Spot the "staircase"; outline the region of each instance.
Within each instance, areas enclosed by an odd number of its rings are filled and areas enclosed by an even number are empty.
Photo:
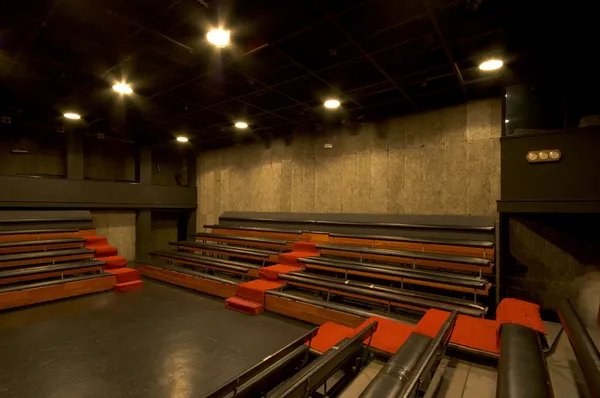
[[[105,262],[104,271],[114,275],[116,279],[116,283],[113,289],[118,292],[132,291],[140,289],[144,284],[141,280],[139,271],[126,267],[127,263],[126,259],[118,254],[118,249],[108,244],[106,236],[86,236],[86,247],[95,250],[94,258]]]

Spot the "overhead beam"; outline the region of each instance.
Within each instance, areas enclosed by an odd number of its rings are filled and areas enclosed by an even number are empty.
[[[465,96],[467,93],[465,83],[461,72],[455,60],[451,50],[439,26],[437,19],[433,10],[428,0],[422,0],[427,10],[427,13],[437,35],[439,39],[442,44],[443,49],[454,72],[458,80],[463,93]]]

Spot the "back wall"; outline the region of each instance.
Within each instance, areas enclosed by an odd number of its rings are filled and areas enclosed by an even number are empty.
[[[282,139],[273,141],[270,148],[261,143],[234,146],[230,148],[202,153],[198,159],[198,231],[205,224],[216,223],[220,214],[225,211],[272,211],[350,213],[433,214],[477,215],[494,216],[496,212],[496,201],[500,196],[500,166],[501,102],[500,98],[492,98],[426,112],[371,123],[308,134],[296,131],[292,144],[287,147]],[[324,143],[334,144],[332,149],[324,149]]]

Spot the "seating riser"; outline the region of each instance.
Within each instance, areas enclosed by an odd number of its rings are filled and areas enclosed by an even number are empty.
[[[60,272],[60,271],[42,273],[17,277],[7,278],[0,279],[0,285],[4,285],[14,283],[29,281],[39,280],[57,277],[59,277],[62,275],[66,276],[86,273],[97,272],[101,270],[101,267],[88,267],[86,268],[68,270]]]
[[[255,256],[247,254],[228,253],[223,251],[202,249],[192,247],[184,246],[180,246],[176,246],[180,249],[182,249],[196,253],[207,253],[223,255],[236,258],[242,258],[262,261],[277,262],[277,255],[271,255],[266,258],[261,256]]]
[[[141,275],[154,279],[179,286],[198,291],[219,297],[226,298],[235,296],[236,292],[236,286],[203,279],[195,276],[183,274],[173,271],[145,265],[138,265],[137,268]]]
[[[405,258],[392,256],[387,256],[372,254],[364,254],[353,252],[349,252],[338,250],[334,250],[320,249],[320,255],[328,255],[338,257],[354,258],[384,262],[401,263],[401,264],[410,265],[414,264],[420,266],[447,269],[464,272],[475,273],[480,273],[488,275],[492,274],[493,267],[480,267],[471,265],[459,264],[441,261]]]
[[[75,260],[82,260],[93,259],[94,255],[93,253],[85,253],[87,254],[72,255],[52,257],[36,258],[26,260],[12,261],[8,261],[0,263],[0,269],[3,268],[31,265],[40,264],[52,264],[53,262],[57,262]]]
[[[311,264],[303,264],[304,267],[308,269],[313,269],[327,271],[337,273],[346,273],[350,275],[360,276],[397,282],[430,287],[447,290],[481,295],[485,296],[489,295],[489,289],[474,289],[466,287],[445,284],[400,277],[396,277],[392,276],[353,270],[347,270]]]
[[[84,244],[80,242],[76,242],[74,243],[66,243],[60,244],[42,245],[24,246],[14,247],[0,248],[0,254],[11,254],[31,252],[49,251],[53,250],[68,249],[75,249],[84,247]]]
[[[350,327],[355,328],[364,322],[365,318],[350,314],[308,304],[270,295],[265,295],[265,310],[307,322],[312,324],[321,325],[327,322],[333,322]]]
[[[72,232],[50,233],[44,233],[4,235],[0,235],[0,242],[15,242],[19,241],[42,240],[59,239],[90,236],[95,236],[96,233],[95,230],[81,230],[74,233]]]
[[[394,249],[445,254],[461,255],[474,257],[485,258],[492,260],[495,258],[494,249],[487,249],[470,247],[420,243],[379,240],[351,238],[331,237],[329,243],[335,244],[388,249]]]
[[[217,237],[197,237],[197,242],[212,242],[225,243],[242,246],[247,246],[259,248],[271,249],[276,250],[291,249],[293,248],[293,244],[280,245],[274,244],[265,243],[257,242],[239,241],[230,239],[221,239]]]
[[[368,302],[374,302],[408,309],[420,312],[425,312],[430,308],[415,306],[409,304],[397,303],[382,299],[365,296],[360,295],[352,293],[340,291],[335,289],[331,289],[297,282],[293,282],[287,281],[286,283],[289,285],[305,288],[307,289],[320,291],[335,294],[346,297],[356,298]]]
[[[326,288],[309,284],[301,283],[294,281],[286,281],[286,284],[305,288],[315,290],[336,294],[342,296],[355,298],[369,302],[375,302],[396,307],[404,308],[421,312],[425,312],[432,307],[424,307],[391,301],[362,295],[341,291],[334,289]]]
[[[212,229],[212,233],[219,234],[237,235],[241,236],[250,237],[264,238],[275,239],[288,240],[292,241],[299,240],[300,235],[296,234],[291,234],[275,232],[269,232],[249,230],[240,230],[218,229]]]
[[[115,278],[111,276],[97,278],[81,281],[70,282],[49,286],[4,293],[0,293],[0,310],[25,306],[45,302],[92,293],[108,290],[113,288],[115,284]]]
[[[242,275],[257,278],[259,277],[259,270],[250,268],[247,272],[240,272],[223,268],[216,266],[205,264],[189,261],[178,259],[168,258],[170,257],[157,256],[161,259],[175,263],[189,265],[200,268],[206,268],[219,271],[236,275]]]

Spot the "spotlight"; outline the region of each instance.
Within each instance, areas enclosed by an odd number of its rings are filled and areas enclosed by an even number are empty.
[[[207,33],[207,37],[208,41],[215,45],[219,47],[225,47],[229,43],[230,37],[230,33],[229,31],[225,31],[221,29],[214,29],[216,30],[212,30]]]
[[[81,118],[80,114],[72,113],[68,112],[70,113],[65,113],[63,116],[68,119],[77,120]]]
[[[339,107],[341,103],[340,102],[339,100],[335,99],[328,99],[324,102],[324,106],[329,109],[335,109]]]
[[[491,71],[499,69],[503,66],[503,61],[501,60],[496,60],[493,59],[482,62],[479,66],[479,69],[483,71]]]
[[[132,93],[134,91],[133,90],[128,84],[124,83],[115,83],[117,84],[113,85],[113,90],[121,94],[123,94],[127,95]]]
[[[247,123],[242,121],[237,121],[239,122],[235,122],[234,126],[239,129],[245,129],[249,126],[248,125]]]
[[[187,137],[183,136],[178,136],[176,139],[178,142],[185,143],[189,141]]]

